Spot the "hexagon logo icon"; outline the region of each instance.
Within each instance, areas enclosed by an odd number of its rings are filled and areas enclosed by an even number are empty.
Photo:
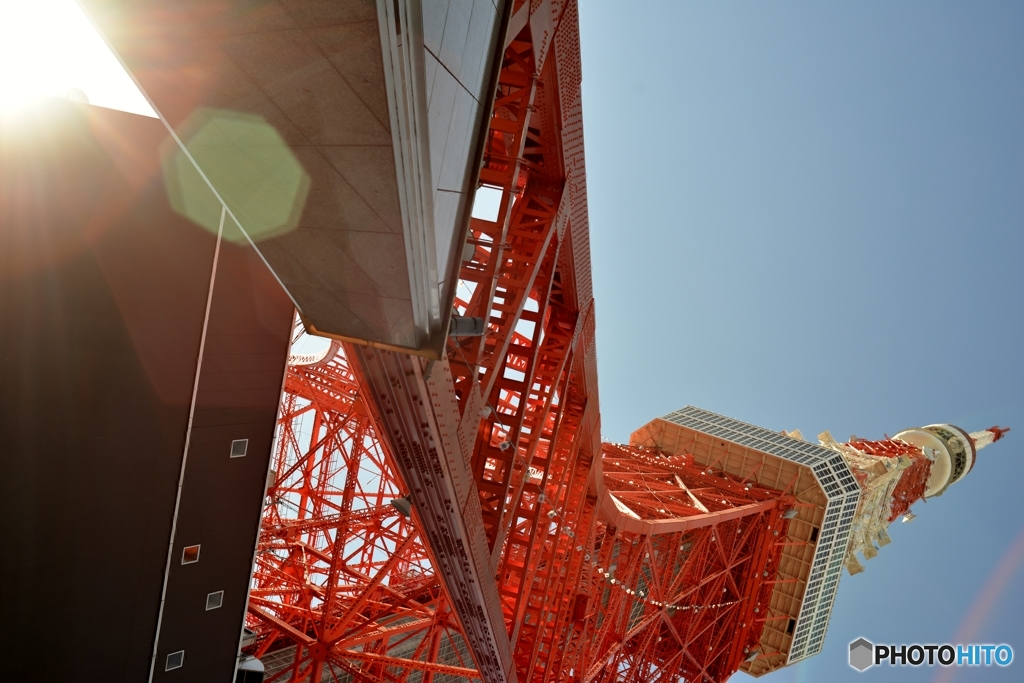
[[[859,638],[851,643],[849,647],[849,664],[854,668],[862,672],[873,665],[873,653],[874,647],[872,643],[863,638]]]

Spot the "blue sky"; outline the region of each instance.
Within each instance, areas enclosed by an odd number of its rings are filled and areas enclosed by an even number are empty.
[[[983,451],[974,471],[940,498],[915,506],[916,522],[892,528],[893,542],[856,577],[844,576],[823,654],[766,678],[770,681],[936,681],[938,670],[874,668],[860,675],[845,664],[848,643],[861,635],[876,642],[953,642],[988,585],[992,609],[982,612],[971,641],[1009,643],[1020,654],[1010,669],[964,669],[944,681],[1021,680],[1024,656],[1024,570],[1007,554],[1024,526],[1024,381],[1020,357],[1024,283],[1024,3],[700,3],[581,0],[585,127],[603,434],[623,442],[638,425],[690,403],[770,428],[873,437],[932,422],[953,422],[971,431],[997,424],[1017,427],[1005,440]]]

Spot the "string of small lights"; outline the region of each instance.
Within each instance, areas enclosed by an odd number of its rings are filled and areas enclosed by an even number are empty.
[[[620,591],[634,599],[652,606],[673,611],[690,611],[697,612],[703,609],[712,609],[730,606],[738,603],[742,599],[738,599],[710,604],[683,604],[675,602],[667,602],[653,599],[642,590],[630,589],[620,580],[614,577],[614,572],[598,564],[588,553],[584,557],[598,575],[602,576],[609,586]],[[546,513],[550,520],[557,519],[564,526],[567,522],[558,510],[553,507]],[[572,538],[576,537],[571,529],[564,529],[563,533]],[[546,500],[542,493],[538,497],[538,505]],[[576,550],[581,553],[584,549],[581,545],[577,545]]]
[[[655,607],[676,611],[692,611],[697,612],[703,609],[712,609],[730,606],[739,603],[739,599],[710,604],[690,605],[651,599],[644,591],[630,588],[613,576],[613,572],[597,564],[588,553],[584,558],[598,575],[602,576],[609,586],[620,591],[634,599]],[[500,413],[488,401],[480,411],[480,418],[486,418],[493,414],[496,423],[506,431],[506,440],[500,446],[503,451],[514,445],[511,440],[511,429],[499,419]],[[653,466],[664,467],[672,464],[676,460],[685,461],[685,456],[666,456],[654,457],[632,454],[634,458]],[[571,538],[575,538],[575,534],[559,511],[553,505],[546,515],[553,520],[557,517],[562,533]],[[542,492],[537,499],[537,505],[545,503],[546,498]],[[466,359],[460,347],[456,344],[456,350],[466,363]],[[583,552],[583,545],[576,545],[576,552]],[[519,453],[515,454],[525,465],[525,460]],[[701,474],[712,474],[710,468]],[[648,487],[648,493],[657,493]]]

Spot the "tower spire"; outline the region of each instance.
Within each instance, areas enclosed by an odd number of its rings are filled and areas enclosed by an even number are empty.
[[[842,453],[861,485],[863,493],[855,516],[845,564],[852,575],[864,570],[857,556],[858,551],[868,560],[878,555],[878,548],[891,542],[886,529],[900,515],[907,522],[915,518],[909,507],[920,500],[941,495],[971,471],[977,459],[977,451],[1001,439],[1010,428],[994,427],[971,433],[951,424],[936,424],[902,431],[891,438],[873,441],[852,437],[849,443],[839,444],[826,432],[818,436],[822,445]]]
[[[1010,431],[1010,428],[1001,428],[996,425],[985,430],[977,432],[973,432],[969,435],[975,446],[975,450],[979,450],[1001,439],[1006,433]]]

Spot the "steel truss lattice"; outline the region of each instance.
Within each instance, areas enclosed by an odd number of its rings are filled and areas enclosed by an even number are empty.
[[[277,662],[271,680],[414,682],[439,676],[478,677],[487,682],[649,680],[653,676],[722,681],[746,659],[771,612],[767,600],[780,547],[782,493],[699,472],[690,461],[600,442],[581,109],[578,21],[575,1],[513,2],[482,158],[480,182],[501,192],[497,220],[471,219],[454,312],[486,321],[483,336],[450,338],[444,358],[432,361],[366,347],[332,347],[323,357],[303,359],[289,366],[271,494],[261,537],[249,622],[258,635],[251,652]],[[389,501],[408,497],[412,516],[404,517]],[[608,507],[609,495],[620,496],[621,507]]]
[[[256,656],[283,649],[290,656],[274,658],[267,681],[324,681],[371,680],[444,681],[477,677],[473,661],[413,518],[404,516],[392,502],[404,495],[396,470],[376,434],[354,376],[342,351],[336,343],[319,356],[291,358],[287,375],[249,605],[248,625],[258,635],[251,650]]]

